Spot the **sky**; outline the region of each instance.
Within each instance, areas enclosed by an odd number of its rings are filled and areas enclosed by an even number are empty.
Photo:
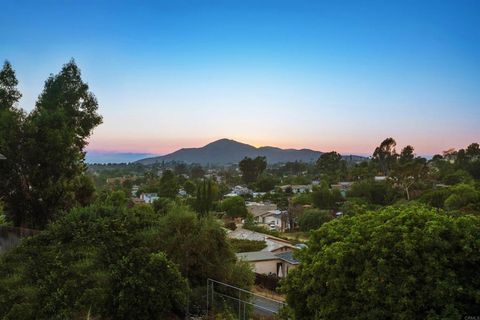
[[[23,96],[20,105],[27,110],[32,109],[47,77],[58,70],[73,57],[82,71],[82,76],[98,99],[104,122],[93,133],[87,150],[99,152],[145,153],[164,154],[183,147],[199,147],[217,139],[228,138],[258,146],[270,145],[285,148],[309,148],[321,151],[335,150],[341,153],[367,155],[386,137],[395,137],[399,148],[411,143],[419,155],[431,155],[452,148],[460,148],[480,139],[480,1],[360,1],[248,1],[166,1],[46,0],[42,1],[0,0],[0,60],[8,59],[15,68]]]

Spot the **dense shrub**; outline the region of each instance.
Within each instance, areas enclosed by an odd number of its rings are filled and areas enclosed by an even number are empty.
[[[306,209],[303,213],[297,220],[297,222],[301,231],[308,231],[317,229],[323,224],[329,221],[333,218],[331,212],[326,210],[312,209]]]
[[[352,197],[355,198],[363,198],[369,203],[376,205],[389,205],[394,203],[397,198],[399,198],[398,192],[394,189],[390,183],[386,182],[378,182],[371,180],[362,180],[354,183],[350,189],[347,194],[348,198]]]
[[[154,318],[160,319],[168,312],[181,312],[187,292],[187,286],[176,267],[161,254],[153,252],[149,244],[150,239],[143,234],[155,223],[155,218],[147,210],[127,210],[121,207],[88,207],[75,210],[36,236],[25,240],[20,246],[2,256],[0,262],[0,317],[7,319],[27,319],[32,318],[55,319],[75,318],[87,313],[96,316],[108,317],[113,315],[120,319],[130,318],[131,309],[136,309],[137,319],[152,319],[148,315],[157,314]],[[152,294],[139,287],[148,288],[148,284],[158,284],[165,280],[177,284],[163,288],[164,292],[158,296],[158,304],[165,307],[161,312],[149,302]],[[136,298],[132,300],[122,300],[127,292],[135,293]],[[128,266],[136,272],[128,276],[123,270]],[[130,250],[137,248],[143,252],[143,256]]]
[[[312,201],[316,208],[329,210],[330,209],[336,209],[343,198],[339,190],[337,189],[330,190],[327,186],[322,186],[313,191],[311,195]]]
[[[236,197],[229,197],[222,201],[221,206],[222,210],[226,212],[227,216],[232,217],[246,217],[248,212],[246,207],[244,198],[243,198],[239,196],[234,196]]]
[[[24,240],[21,245],[0,257],[0,319],[61,319],[84,318],[88,314],[92,317],[123,319],[161,319],[183,315],[188,294],[191,312],[200,312],[204,299],[206,279],[212,278],[248,289],[253,283],[253,274],[248,265],[237,261],[222,227],[210,216],[202,218],[185,207],[175,207],[163,216],[159,215],[148,205],[136,206],[128,210],[123,206],[109,206],[100,205],[74,210],[36,236]]]
[[[453,217],[440,211],[417,205],[386,207],[379,211],[338,219],[324,225],[312,234],[307,248],[298,253],[301,264],[290,272],[282,288],[287,294],[287,301],[296,319],[459,319],[464,315],[480,315],[480,242],[478,236],[480,232],[480,217],[471,215]]]

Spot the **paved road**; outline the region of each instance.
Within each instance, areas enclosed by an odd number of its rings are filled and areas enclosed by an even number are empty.
[[[274,313],[278,313],[283,304],[282,302],[278,302],[270,299],[259,297],[261,296],[253,296],[252,303],[253,303],[259,307],[254,307],[254,313],[260,315],[271,315]]]

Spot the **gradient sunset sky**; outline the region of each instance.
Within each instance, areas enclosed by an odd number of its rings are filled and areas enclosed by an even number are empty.
[[[42,1],[0,0],[0,60],[8,59],[16,69],[23,95],[21,107],[31,110],[46,78],[73,57],[82,70],[84,79],[98,98],[104,123],[96,129],[90,141],[89,150],[132,152],[167,153],[182,147],[197,147],[221,138],[229,138],[258,146],[267,145],[369,155],[385,137],[393,136],[400,147],[411,143],[422,156],[437,153],[450,148],[460,148],[480,139],[480,1],[260,1],[109,1],[105,0],[87,1]]]

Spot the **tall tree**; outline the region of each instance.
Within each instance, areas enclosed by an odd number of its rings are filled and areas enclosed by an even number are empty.
[[[381,143],[379,147],[376,148],[373,154],[373,161],[377,163],[379,170],[384,174],[388,176],[398,156],[395,149],[396,142],[392,137],[386,139]]]
[[[256,181],[262,172],[266,169],[267,165],[266,157],[259,156],[254,159],[247,157],[240,161],[239,166],[242,173],[242,178],[246,184],[251,183]]]
[[[194,205],[196,211],[201,215],[206,215],[212,210],[213,206],[213,202],[215,198],[215,189],[213,185],[213,181],[210,179],[206,179],[204,178],[202,183],[197,186],[197,193]]]
[[[327,153],[323,153],[319,158],[316,163],[317,170],[322,176],[327,177],[330,183],[337,182],[338,180],[346,175],[346,161],[342,160],[342,156],[338,153],[333,151]]]
[[[399,160],[392,172],[392,177],[399,187],[400,186],[405,193],[406,199],[410,201],[410,188],[423,177],[427,172],[426,162],[427,164],[426,158],[416,157],[415,158],[414,149],[412,146],[409,145],[403,148],[399,157]]]
[[[0,190],[0,194],[4,199],[9,217],[13,219],[15,225],[24,225],[36,228],[42,228],[55,217],[75,204],[76,179],[84,173],[86,168],[84,162],[85,153],[84,149],[94,128],[102,122],[101,116],[97,114],[98,104],[96,98],[89,90],[88,85],[82,80],[80,71],[73,60],[63,66],[59,74],[50,76],[46,81],[43,91],[40,95],[32,112],[26,116],[21,110],[16,110],[12,104],[18,101],[19,93],[11,86],[17,83],[8,64],[4,65],[1,82],[2,110],[9,112],[2,113],[0,123],[7,124],[7,128],[13,130],[6,137],[1,146],[8,160],[6,164],[0,164],[0,179],[7,182]],[[0,131],[6,128],[2,125]]]
[[[176,197],[178,193],[179,185],[176,178],[174,173],[170,170],[165,170],[162,175],[161,180],[160,178],[159,195],[162,197],[170,198],[174,198]]]
[[[6,60],[0,73],[0,152],[6,158],[0,161],[0,198],[4,199],[6,213],[14,211],[18,215],[24,211],[25,202],[24,197],[27,187],[25,176],[24,162],[21,159],[20,153],[22,149],[23,140],[22,133],[26,114],[17,107],[18,102],[21,97],[21,93],[17,89],[18,81],[16,78],[15,73],[10,63]],[[8,215],[12,218],[12,213]]]

